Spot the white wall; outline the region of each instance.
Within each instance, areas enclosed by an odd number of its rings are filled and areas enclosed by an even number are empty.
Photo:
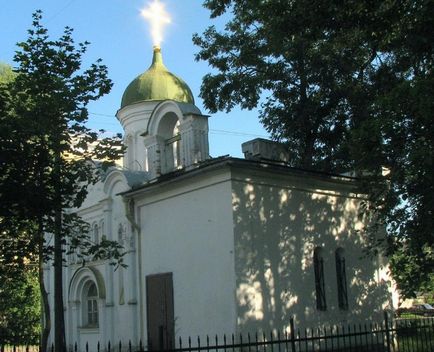
[[[89,274],[78,278],[74,274],[82,269],[82,263],[70,263],[64,270],[64,293],[65,317],[67,336],[67,344],[72,345],[76,343],[84,347],[87,341],[90,347],[95,349],[97,340],[101,343],[101,348],[107,345],[108,341],[117,345],[120,340],[126,348],[129,340],[136,347],[139,342],[137,321],[139,317],[137,302],[138,294],[136,264],[136,252],[134,248],[134,236],[131,226],[126,217],[125,210],[125,205],[119,193],[128,189],[126,181],[120,172],[115,171],[112,176],[106,179],[106,183],[98,183],[90,188],[88,196],[82,207],[78,211],[79,215],[90,224],[104,220],[104,229],[98,236],[104,235],[109,240],[119,241],[118,231],[120,223],[124,229],[122,238],[124,249],[127,253],[124,257],[124,261],[129,267],[115,270],[114,266],[103,260],[87,260],[85,268]],[[98,272],[105,288],[105,295],[99,299],[99,328],[89,328],[83,327],[83,303],[81,299],[81,292],[80,288],[85,280],[97,281],[89,268]],[[122,276],[124,289],[122,290],[120,282]]]
[[[140,337],[146,346],[146,275],[172,272],[174,288],[175,336],[180,337],[230,334],[236,332],[280,329],[288,325],[289,317],[294,317],[298,326],[314,326],[325,323],[354,323],[372,317],[381,319],[381,310],[389,304],[386,272],[387,262],[362,258],[364,242],[356,231],[363,226],[358,217],[359,199],[344,182],[330,183],[320,177],[312,178],[226,166],[211,171],[195,172],[149,186],[130,196],[135,202],[135,217],[140,229],[136,234],[125,216],[125,205],[118,193],[126,190],[126,183],[115,177],[107,182],[111,185],[105,194],[97,184],[81,212],[87,220],[106,219],[108,239],[117,239],[119,222],[127,227],[125,240],[133,239],[136,250],[127,253],[128,268],[114,272],[112,267],[102,263],[94,263],[94,267],[100,271],[106,286],[106,297],[101,300],[102,320],[98,333],[99,339],[127,343],[130,338],[136,346]],[[314,276],[312,258],[314,246],[324,246],[327,307],[327,312],[316,311]],[[346,251],[349,292],[349,311],[341,311],[337,306],[336,281],[334,251],[341,246]],[[73,318],[67,318],[68,331],[73,330],[71,342],[80,337],[94,339],[93,331],[77,331]],[[65,270],[65,296],[68,292],[69,281],[80,265],[73,265]],[[65,297],[66,315],[80,302],[69,302],[70,297]],[[120,276],[124,280],[124,298],[121,299]]]
[[[175,325],[175,335],[183,337],[198,335],[232,333],[235,327],[235,283],[233,253],[233,234],[231,204],[231,191],[227,171],[225,171],[211,176],[205,175],[158,187],[154,191],[144,192],[142,197],[137,200],[140,211],[141,243],[142,258],[141,263],[141,295],[143,308],[142,332],[146,337],[146,287],[145,276],[152,274],[173,272]]]
[[[233,200],[236,256],[235,263],[237,290],[237,324],[240,332],[282,329],[288,326],[290,317],[294,317],[296,325],[300,327],[317,327],[323,324],[354,323],[372,319],[382,320],[382,309],[389,305],[389,288],[381,276],[387,264],[365,257],[363,252],[364,242],[357,230],[362,228],[363,223],[359,219],[359,196],[351,192],[351,188],[343,182],[332,183],[320,176],[274,174],[238,169],[233,172]],[[316,246],[323,247],[327,311],[316,310],[315,284],[313,262],[313,251]],[[338,305],[335,251],[339,246],[345,250],[349,308],[347,311],[339,309]]]

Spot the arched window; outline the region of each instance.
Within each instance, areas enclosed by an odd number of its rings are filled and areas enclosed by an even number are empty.
[[[170,134],[169,138],[165,139],[165,156],[166,170],[169,171],[182,167],[181,158],[181,147],[180,143],[181,139],[179,129],[179,120],[177,120]]]
[[[99,242],[99,231],[98,224],[95,223],[93,227],[93,240],[95,244],[98,244]]]
[[[160,153],[159,157],[160,159],[161,173],[165,173],[170,172],[182,166],[181,153],[181,142],[182,144],[179,128],[180,123],[177,115],[173,112],[167,112],[161,119],[158,124],[157,137],[158,135]]]
[[[348,300],[347,287],[346,270],[345,253],[343,248],[338,248],[335,252],[336,272],[337,278],[337,282],[338,304],[340,309],[344,310],[348,310]]]
[[[174,168],[178,168],[182,166],[181,159],[181,152],[180,147],[181,149],[180,142],[180,137],[179,124],[180,126],[179,120],[178,120],[174,128],[173,135],[175,139],[174,143],[173,144],[173,154],[174,164]]]
[[[100,237],[99,239],[100,241],[106,237],[105,235],[106,233],[105,229],[105,225],[104,220],[101,220],[99,224],[100,233]]]
[[[118,269],[119,289],[119,304],[122,305],[125,303],[125,299],[124,278],[124,273],[123,268],[121,265]],[[121,223],[118,228],[118,243],[122,246],[126,245],[125,244],[125,237],[126,227]]]
[[[314,254],[313,258],[314,262],[315,286],[316,298],[316,305],[318,310],[324,311],[327,309],[326,300],[325,289],[324,270],[324,266],[323,251],[321,247],[316,247],[314,250]]]
[[[88,287],[85,297],[85,320],[84,325],[87,327],[99,327],[98,306],[98,294],[96,285],[92,282]]]

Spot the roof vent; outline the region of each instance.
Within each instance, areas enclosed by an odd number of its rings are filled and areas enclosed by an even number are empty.
[[[283,144],[264,139],[258,138],[242,144],[242,151],[244,154],[245,159],[252,160],[259,160],[261,159],[277,161],[288,162],[289,160],[289,154],[287,150]]]

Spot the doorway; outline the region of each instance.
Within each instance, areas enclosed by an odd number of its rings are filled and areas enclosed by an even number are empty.
[[[163,274],[148,275],[146,279],[147,311],[148,348],[152,351],[170,350],[174,344],[174,323],[173,274],[171,273],[161,273]]]

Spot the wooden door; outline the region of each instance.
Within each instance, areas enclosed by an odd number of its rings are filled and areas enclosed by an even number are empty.
[[[153,351],[170,350],[174,343],[174,316],[173,293],[173,277],[172,273],[164,273],[162,274],[150,275],[146,277],[147,309],[148,346],[149,350]]]

